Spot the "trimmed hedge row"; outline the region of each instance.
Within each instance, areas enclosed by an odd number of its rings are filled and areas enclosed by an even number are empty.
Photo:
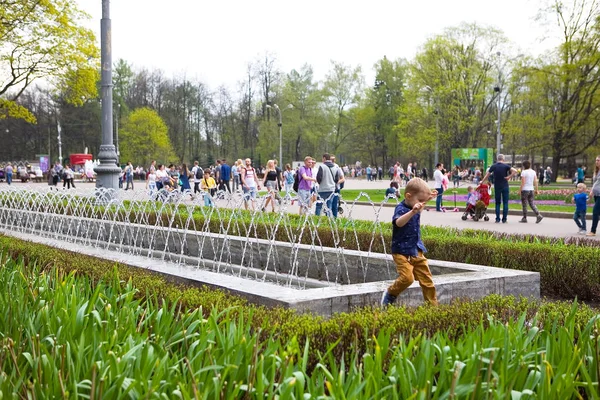
[[[421,333],[430,336],[437,332],[444,332],[451,338],[458,338],[474,327],[488,323],[484,316],[489,315],[503,321],[510,321],[525,312],[529,319],[536,317],[542,324],[562,323],[574,309],[573,303],[564,302],[546,302],[493,295],[477,301],[457,301],[450,305],[443,305],[435,308],[424,306],[414,309],[402,307],[392,307],[384,311],[377,308],[358,309],[354,312],[337,314],[329,319],[307,314],[297,314],[293,310],[273,309],[248,304],[245,300],[218,290],[211,290],[205,287],[193,287],[173,283],[159,275],[137,268],[46,246],[0,235],[0,249],[15,259],[22,259],[25,265],[37,265],[43,268],[56,268],[66,273],[74,272],[89,277],[95,284],[100,281],[113,281],[116,276],[123,281],[130,281],[141,297],[151,293],[171,304],[178,302],[183,309],[194,309],[201,306],[206,317],[213,308],[222,309],[234,306],[236,311],[248,319],[265,340],[272,335],[284,341],[297,337],[302,346],[309,339],[313,349],[325,353],[331,343],[340,342],[333,351],[338,358],[351,353],[351,349],[367,349],[366,338],[376,336],[383,330],[402,335]],[[596,312],[585,304],[576,305],[576,318],[578,326],[584,326]]]

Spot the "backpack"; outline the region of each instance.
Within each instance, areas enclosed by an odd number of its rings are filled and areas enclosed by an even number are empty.
[[[296,192],[298,192],[299,188],[299,184],[301,179],[302,179],[300,171],[300,169],[299,168],[296,172],[296,173],[294,176],[293,190]]]
[[[295,180],[295,177],[292,171],[286,171],[285,173],[286,179],[286,183],[289,184],[293,184]]]
[[[203,177],[203,169],[198,166],[196,171],[195,174],[195,179],[201,180]]]

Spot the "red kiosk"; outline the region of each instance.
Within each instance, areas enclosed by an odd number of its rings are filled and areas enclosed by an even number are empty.
[[[92,161],[93,157],[92,154],[70,154],[69,159],[71,167],[72,166],[79,165],[84,166],[86,161]]]

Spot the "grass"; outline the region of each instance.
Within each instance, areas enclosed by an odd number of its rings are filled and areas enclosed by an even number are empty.
[[[381,189],[366,189],[364,190],[343,190],[342,193],[343,198],[346,203],[351,204],[356,201],[361,202],[372,202],[377,206],[385,200],[385,190]],[[573,213],[575,210],[575,205],[571,203],[566,203],[563,205],[552,205],[538,204],[536,205],[540,211],[561,212]],[[455,204],[452,198],[449,200],[444,200],[444,205],[446,208],[455,207]],[[521,211],[522,207],[521,204],[509,204],[509,209]],[[463,195],[467,194],[467,188],[461,188],[456,190],[458,195]],[[465,201],[457,201],[456,206],[463,208],[465,207]],[[453,196],[453,189],[450,189],[445,192],[445,195]],[[429,201],[428,206],[435,207],[435,201]],[[393,198],[387,201],[390,204],[395,204],[396,202]],[[517,196],[511,196],[511,199],[517,199]],[[555,196],[558,199],[563,199],[563,197]],[[490,205],[493,207],[494,203]]]
[[[322,398],[364,399],[579,398],[599,398],[600,360],[599,316],[593,316],[585,306],[541,305],[538,311],[522,311],[515,314],[494,314],[494,302],[508,307],[511,300],[494,297],[479,303],[490,307],[477,309],[476,303],[464,303],[458,306],[424,307],[416,311],[428,325],[428,331],[413,325],[403,333],[391,326],[374,328],[378,320],[403,322],[413,315],[405,309],[393,307],[386,312],[369,310],[341,317],[345,323],[335,320],[331,331],[327,331],[328,323],[310,316],[300,317],[290,313],[285,328],[273,320],[259,319],[260,309],[242,306],[234,307],[186,308],[155,293],[152,287],[139,288],[130,280],[123,282],[114,270],[101,282],[55,267],[37,268],[20,260],[16,262],[3,255],[0,264],[0,306],[5,312],[0,320],[0,393],[11,398],[50,398],[247,399],[270,398],[293,399]],[[466,317],[470,321],[460,326],[460,334],[456,335],[456,324]],[[303,334],[306,325],[313,326],[313,333],[309,338]],[[350,325],[352,334],[349,343],[343,341]],[[522,301],[516,305],[528,307],[533,303]],[[449,321],[449,326],[436,325],[440,320]],[[282,328],[290,332],[282,336]]]

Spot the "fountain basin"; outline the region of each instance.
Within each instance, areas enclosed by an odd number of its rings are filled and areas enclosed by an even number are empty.
[[[235,236],[198,231],[79,217],[0,207],[0,230],[3,234],[145,269],[161,274],[172,280],[223,289],[246,298],[251,302],[272,306],[280,306],[327,316],[337,312],[346,312],[355,307],[378,305],[382,292],[396,276],[395,268],[391,255]],[[447,303],[456,298],[479,298],[492,294],[539,297],[539,273],[520,271],[469,264],[429,260],[440,302]],[[423,302],[420,288],[416,282],[399,297],[399,304],[417,305]]]

